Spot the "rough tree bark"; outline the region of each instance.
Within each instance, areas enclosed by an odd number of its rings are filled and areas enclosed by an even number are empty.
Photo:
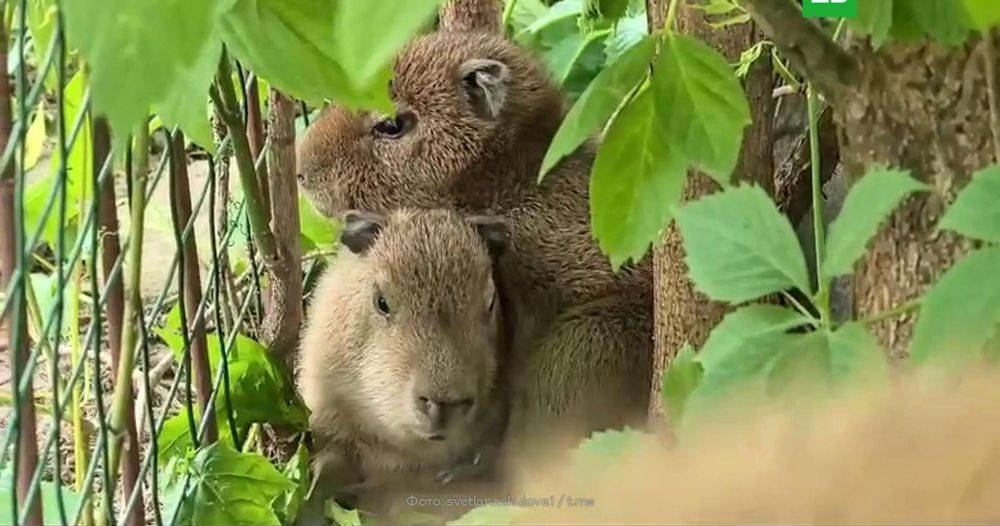
[[[913,176],[933,186],[934,192],[910,198],[885,224],[856,270],[853,286],[855,316],[864,317],[904,304],[926,290],[939,276],[969,249],[968,243],[951,233],[937,231],[934,225],[947,205],[970,179],[971,173],[995,161],[1000,154],[996,139],[1000,124],[990,117],[997,111],[995,76],[987,80],[987,71],[996,74],[995,35],[971,39],[966,45],[950,48],[934,43],[888,44],[875,52],[865,39],[850,38],[847,53],[835,47],[811,22],[803,18],[792,0],[748,0],[752,13],[795,66],[822,89],[831,102],[840,132],[841,156],[846,172],[854,181],[875,163],[911,170]],[[905,355],[915,318],[903,316],[876,324],[875,333],[896,359]]]
[[[438,29],[444,31],[481,31],[498,32],[502,31],[502,9],[501,0],[450,0],[439,9]]]
[[[681,237],[673,223],[666,230],[660,244],[654,248],[654,306],[655,312],[653,378],[650,401],[650,417],[656,423],[663,416],[660,393],[660,380],[663,370],[686,343],[696,347],[703,344],[712,328],[719,322],[727,311],[725,304],[712,301],[696,290],[688,278]],[[774,77],[769,60],[760,60],[751,69],[745,80],[744,86],[750,105],[753,122],[745,131],[740,157],[734,176],[739,179],[754,182],[774,194],[772,126],[775,102],[772,96]],[[677,13],[678,31],[696,36],[719,50],[732,62],[737,61],[741,53],[763,37],[755,24],[744,24],[717,30],[709,26],[704,12],[680,2]],[[685,200],[697,199],[718,189],[717,184],[703,174],[691,173],[685,192]],[[661,30],[670,0],[647,0],[647,14],[651,30]]]
[[[263,339],[277,356],[290,357],[297,345],[299,329],[303,318],[300,234],[299,214],[287,212],[298,210],[298,191],[296,169],[294,120],[295,116],[295,102],[279,91],[272,89],[269,98],[270,105],[268,129],[270,147],[267,156],[270,178],[271,229],[276,240],[277,258],[267,266],[269,277],[267,312],[262,324]]]

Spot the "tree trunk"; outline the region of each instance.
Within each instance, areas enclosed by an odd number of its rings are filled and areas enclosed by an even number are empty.
[[[663,413],[660,394],[662,373],[683,346],[687,344],[697,347],[703,344],[711,330],[728,311],[724,304],[712,301],[696,290],[688,277],[681,237],[675,225],[671,224],[667,229],[659,246],[654,248],[654,306],[655,312],[653,377],[650,401],[650,417],[654,423],[660,421]],[[750,105],[753,122],[745,131],[739,162],[734,174],[736,178],[754,182],[774,194],[772,126],[775,102],[772,96],[774,78],[769,60],[760,60],[751,69],[744,83]],[[679,31],[696,36],[724,54],[730,62],[736,62],[743,51],[763,37],[753,23],[737,25],[724,29],[713,29],[708,25],[704,11],[689,6],[682,2],[678,7],[677,18]],[[697,199],[718,189],[718,185],[702,173],[691,173],[685,191],[685,200]],[[662,28],[669,0],[647,0],[647,12],[651,31]]]
[[[269,274],[268,305],[262,325],[263,339],[270,349],[289,363],[298,342],[298,335],[303,316],[300,229],[298,211],[298,192],[296,170],[294,117],[295,113],[294,101],[272,88],[270,95],[270,106],[268,131],[270,143],[267,162],[271,181],[271,229],[274,234],[278,256],[275,262],[267,266]]]
[[[835,100],[836,118],[841,129],[842,160],[853,181],[876,163],[910,170],[913,176],[933,186],[934,192],[909,199],[891,218],[878,235],[854,275],[854,309],[857,316],[864,317],[895,307],[919,296],[969,248],[969,243],[956,235],[936,230],[935,223],[975,171],[995,161],[999,153],[994,145],[995,122],[991,127],[990,95],[986,78],[987,41],[976,39],[954,50],[937,44],[903,45],[890,44],[875,54],[864,42],[852,42],[850,52],[860,59],[860,79],[854,91]],[[895,359],[906,355],[914,318],[911,314],[874,325],[876,334]],[[993,55],[991,71],[996,71],[996,59]]]
[[[841,160],[848,176],[854,181],[876,164],[909,170],[914,177],[933,186],[933,192],[909,198],[882,227],[853,276],[854,315],[863,318],[901,305],[919,296],[970,248],[968,242],[953,234],[936,230],[935,223],[975,171],[1000,158],[1000,122],[996,88],[996,38],[990,32],[985,39],[973,38],[961,47],[949,48],[936,43],[888,44],[875,52],[864,38],[850,41],[845,53],[803,16],[792,0],[746,0],[746,5],[785,56],[831,99],[840,133]],[[875,333],[894,359],[905,356],[915,319],[909,314],[874,325]]]

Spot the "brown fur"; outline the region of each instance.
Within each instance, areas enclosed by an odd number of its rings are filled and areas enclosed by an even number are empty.
[[[417,124],[403,138],[390,140],[373,136],[372,126],[380,116],[351,113],[340,107],[329,107],[309,130],[299,147],[302,189],[321,210],[331,215],[352,207],[385,210],[401,206],[448,207],[502,215],[512,226],[512,247],[502,269],[519,316],[513,348],[524,352],[512,359],[512,429],[529,436],[545,435],[550,426],[567,431],[570,439],[599,428],[643,421],[651,376],[652,321],[651,277],[648,261],[615,274],[590,235],[587,180],[595,151],[591,143],[563,161],[540,185],[535,181],[541,160],[561,120],[565,104],[562,95],[525,51],[497,36],[481,33],[437,33],[417,39],[397,57],[391,93],[400,112],[412,112]],[[501,61],[509,70],[501,109],[493,120],[478,113],[460,78],[461,66],[474,58]]]
[[[453,212],[400,210],[389,216],[367,250],[358,255],[344,248],[318,284],[302,340],[298,379],[305,402],[311,411],[310,424],[318,448],[319,503],[329,491],[350,488],[391,492],[394,487],[412,491],[424,485],[432,485],[436,475],[475,454],[479,448],[500,438],[505,416],[502,369],[505,357],[502,306],[489,307],[496,297],[491,256],[473,224]],[[445,440],[432,440],[415,398],[426,393],[433,398],[475,397],[471,414],[444,429]],[[376,310],[376,287],[391,306],[388,317]]]

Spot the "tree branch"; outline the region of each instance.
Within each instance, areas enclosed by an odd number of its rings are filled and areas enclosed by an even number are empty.
[[[233,87],[231,69],[228,56],[223,56],[216,81],[210,92],[213,101],[230,134],[253,237],[266,263],[273,264],[278,258],[276,242],[269,225],[269,211],[265,204],[247,137],[246,127],[240,114],[240,107]]]
[[[803,17],[801,10],[792,0],[741,0],[742,5],[747,9],[761,28],[777,46],[782,55],[788,58],[796,69],[807,77],[815,86],[828,95],[836,97],[857,81],[860,67],[856,60],[849,54],[844,51],[815,24]]]
[[[270,94],[269,124],[267,130],[270,145],[267,157],[271,182],[272,229],[277,241],[278,257],[274,265],[268,265],[269,281],[267,310],[262,324],[263,340],[277,356],[288,358],[296,347],[300,325],[303,317],[302,294],[301,250],[299,241],[300,229],[298,210],[294,119],[295,115],[294,102],[285,95],[272,88]]]

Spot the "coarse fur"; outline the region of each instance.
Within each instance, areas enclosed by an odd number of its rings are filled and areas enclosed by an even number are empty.
[[[330,216],[351,208],[389,210],[399,206],[448,207],[503,216],[512,227],[512,247],[501,268],[518,312],[511,364],[512,429],[524,437],[546,436],[549,428],[564,430],[572,441],[595,429],[644,422],[651,374],[652,324],[652,279],[648,260],[614,273],[592,238],[589,224],[588,177],[596,147],[592,141],[565,159],[539,185],[537,178],[541,160],[562,118],[565,106],[563,95],[526,51],[496,35],[469,32],[429,34],[412,42],[397,58],[391,90],[399,119],[368,113],[353,113],[339,106],[330,106],[309,129],[299,148],[301,187],[319,209]],[[385,137],[379,130],[403,131],[399,137]]]
[[[398,210],[390,215],[352,214],[341,238],[345,245],[317,285],[301,343],[298,383],[307,406],[317,454],[319,505],[332,490],[337,495],[361,498],[432,487],[439,473],[463,462],[501,439],[506,413],[503,367],[506,357],[502,298],[493,275],[493,257],[499,258],[507,228],[501,223],[463,217],[447,210]],[[443,411],[452,403],[450,416],[435,423],[421,404],[439,401]],[[457,411],[453,405],[467,400],[469,404]]]

